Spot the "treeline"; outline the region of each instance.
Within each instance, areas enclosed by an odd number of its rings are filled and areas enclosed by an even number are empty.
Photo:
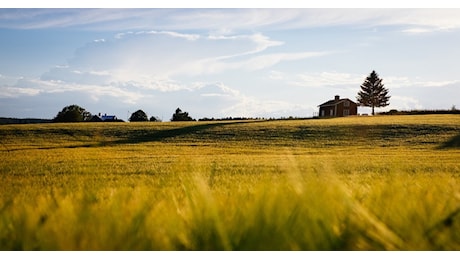
[[[296,117],[290,116],[288,117],[284,117],[276,118],[272,117],[268,118],[262,117],[234,117],[214,118],[209,118],[205,117],[205,118],[198,119],[198,121],[244,121],[266,120],[270,121],[275,120],[299,120],[316,119],[312,117]]]
[[[261,118],[259,117],[255,118],[249,117],[234,117],[216,118],[209,118],[205,117],[197,120],[200,121],[232,121],[232,120],[236,121],[253,120],[265,120],[265,118]]]
[[[60,123],[65,122],[125,122],[114,115],[110,115],[104,114],[103,116],[100,112],[98,115],[93,115],[85,109],[77,105],[70,105],[63,108],[51,121],[52,122]],[[155,122],[159,122],[161,121],[158,117],[152,116],[149,118],[143,110],[140,109],[131,114],[128,120],[131,122],[144,122],[148,121]],[[172,115],[171,121],[197,121],[190,116],[189,116],[188,112],[183,111],[178,107]]]
[[[49,119],[43,119],[27,118],[23,119],[17,118],[8,118],[0,117],[0,124],[28,124],[45,123],[49,123],[53,121]]]
[[[76,105],[72,105],[64,108],[52,119],[46,119],[26,118],[22,119],[18,118],[12,118],[0,117],[0,124],[32,124],[41,123],[64,122],[125,122],[115,116],[100,115],[93,115],[84,109]],[[191,117],[187,112],[183,111],[178,107],[172,115],[171,121],[233,121],[256,120],[298,120],[315,119],[318,117],[288,117],[274,118],[252,117],[237,117],[211,118],[205,117],[197,120]],[[379,115],[417,115],[440,114],[460,114],[460,110],[453,107],[451,109],[437,110],[405,110],[399,111],[395,109],[389,110],[391,111],[376,113]],[[131,114],[129,121],[132,122],[148,121],[155,122],[161,122],[161,120],[157,117],[152,116],[148,119],[146,112],[139,110]]]
[[[460,114],[460,110],[453,108],[454,109],[446,110],[417,110],[403,111],[399,111],[394,109],[386,112],[381,112],[377,114],[382,115],[419,115],[438,114]]]

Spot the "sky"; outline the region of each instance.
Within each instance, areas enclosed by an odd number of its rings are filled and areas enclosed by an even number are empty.
[[[0,117],[35,118],[53,118],[65,106],[76,104],[95,114],[115,115],[126,121],[130,114],[139,109],[164,121],[169,121],[176,108],[180,108],[194,118],[253,117],[275,118],[288,117],[312,117],[318,110],[318,105],[332,99],[335,95],[355,101],[360,86],[373,69],[377,72],[390,94],[390,105],[375,111],[427,109],[450,109],[454,106],[460,109],[460,47],[460,9],[424,8],[272,8],[183,8],[179,7],[167,8],[23,8],[0,8]],[[358,113],[369,113],[371,109],[360,107]]]

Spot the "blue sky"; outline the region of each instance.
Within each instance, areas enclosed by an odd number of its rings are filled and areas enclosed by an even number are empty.
[[[337,95],[355,100],[360,85],[372,70],[376,70],[391,93],[390,105],[376,111],[422,109],[449,109],[454,105],[460,109],[460,76],[458,69],[460,50],[460,9],[358,8],[337,9],[333,8],[275,8],[209,9],[180,8],[62,9],[0,9],[0,117],[17,117],[52,118],[66,105],[77,104],[94,114],[101,113],[114,114],[124,120],[137,109],[142,109],[149,115],[168,121],[178,106],[195,118],[210,117],[310,117],[318,110],[317,106]],[[360,108],[359,113],[369,113],[369,108]]]

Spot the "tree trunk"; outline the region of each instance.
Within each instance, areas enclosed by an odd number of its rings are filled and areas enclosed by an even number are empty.
[[[375,115],[374,110],[374,106],[372,106],[372,115],[374,116]]]

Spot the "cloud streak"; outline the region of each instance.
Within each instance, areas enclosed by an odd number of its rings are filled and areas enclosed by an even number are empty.
[[[160,78],[166,81],[176,76],[195,76],[222,73],[229,70],[241,70],[250,71],[259,70],[271,67],[282,62],[299,60],[328,55],[333,52],[327,51],[305,52],[278,52],[264,53],[271,48],[285,44],[283,42],[274,40],[260,33],[245,35],[215,36],[211,35],[187,34],[170,31],[140,31],[118,34],[111,40],[93,42],[77,50],[75,55],[66,66],[56,66],[42,76],[43,80],[59,80],[80,83],[107,84],[113,81],[118,82],[136,81],[145,83],[151,81],[157,82]]]
[[[88,30],[110,30],[114,31],[133,30],[147,30],[154,28],[161,30],[199,30],[212,31],[221,35],[251,28],[257,30],[267,29],[276,30],[349,25],[373,27],[378,26],[392,26],[396,25],[411,26],[401,31],[409,33],[416,33],[434,30],[452,30],[460,28],[459,9],[363,9],[316,9],[309,8],[253,9],[135,9],[19,9],[15,10],[7,9],[0,10],[0,28],[30,29],[59,28],[69,28],[76,27]]]
[[[291,85],[312,88],[350,86],[356,88],[360,86],[368,75],[337,72],[302,73],[294,75],[289,75],[288,73],[277,71],[272,71],[269,77],[275,80],[286,80]],[[383,79],[383,83],[388,88],[394,89],[399,88],[410,88],[414,87],[433,88],[443,87],[460,83],[460,80],[440,80],[442,81],[425,80],[419,77],[415,78],[396,76],[390,76],[380,77]]]

